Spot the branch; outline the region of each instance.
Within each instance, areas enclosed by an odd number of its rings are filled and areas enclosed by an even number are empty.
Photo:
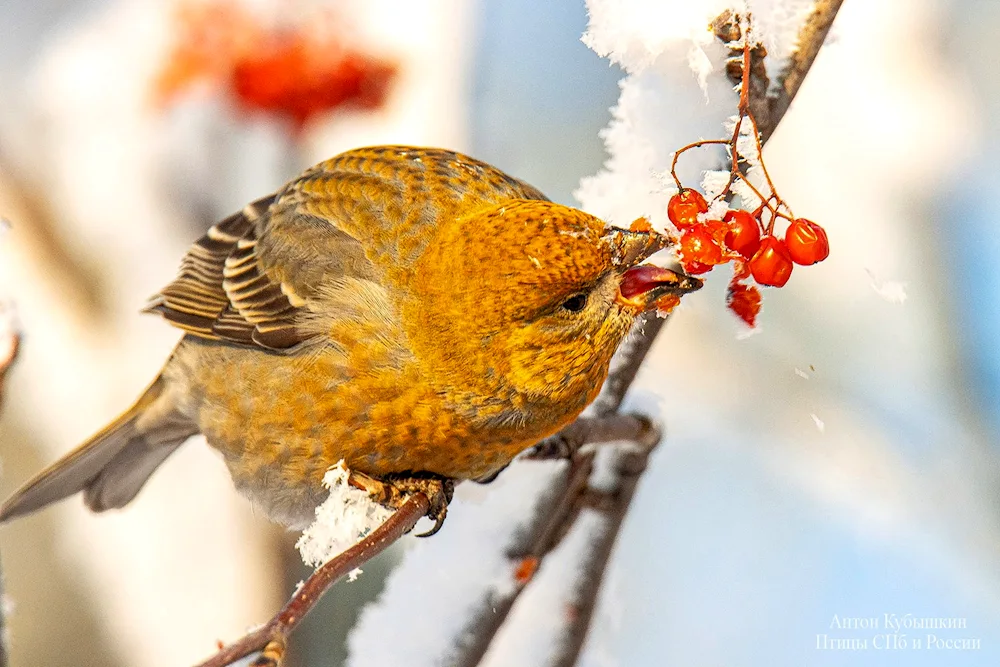
[[[510,561],[517,564],[514,584],[484,597],[461,635],[466,638],[456,649],[455,656],[448,662],[455,667],[473,667],[479,664],[519,596],[530,582],[539,565],[556,546],[574,523],[589,492],[588,481],[593,468],[595,454],[593,450],[581,453],[586,445],[625,441],[642,442],[650,451],[659,440],[659,433],[647,419],[630,415],[613,415],[607,418],[581,418],[555,435],[541,442],[525,456],[532,459],[569,458],[570,465],[563,475],[557,477],[549,491],[551,501],[539,503],[537,512],[521,542],[510,549],[507,556]]]
[[[619,451],[616,461],[615,492],[598,507],[608,518],[607,529],[597,536],[588,553],[580,583],[573,595],[575,613],[565,629],[553,664],[564,667],[576,664],[587,634],[599,591],[615,541],[626,516],[640,478],[655,444],[646,439],[640,452]],[[778,92],[771,97],[764,97],[768,88],[767,73],[760,64],[765,53],[758,51],[751,67],[750,104],[752,109],[762,109],[763,122],[758,122],[763,141],[769,138],[787,111],[814,61],[843,0],[817,0],[814,11],[804,24],[799,34],[799,48],[778,80]],[[574,450],[569,468],[562,477],[553,482],[554,498],[535,518],[529,528],[530,534],[540,536],[522,558],[536,558],[530,569],[532,574],[575,520],[582,505],[593,498],[585,481],[593,464],[593,453],[580,455]],[[644,336],[635,339],[623,353],[619,364],[611,373],[592,410],[598,419],[579,420],[554,437],[569,443],[603,420],[620,418],[617,413],[643,362],[667,319],[651,316],[640,323]],[[507,596],[498,600],[494,597],[484,601],[490,613],[477,613],[459,651],[460,658],[454,664],[464,667],[478,665],[509,614],[515,600],[530,580],[530,576],[518,583]],[[733,41],[732,33],[721,34],[717,25],[717,33],[724,42]],[[559,448],[549,443],[542,443],[536,450]]]
[[[653,447],[637,450],[620,449],[613,464],[617,477],[617,487],[610,493],[597,498],[606,502],[589,502],[588,506],[602,513],[606,518],[607,526],[597,537],[588,552],[582,568],[576,589],[569,604],[571,622],[565,631],[552,667],[571,667],[575,665],[589,629],[600,587],[614,546],[623,524],[642,473],[646,469]]]
[[[20,349],[20,336],[14,332],[0,338],[0,407],[3,403],[4,387],[7,373],[13,364],[17,357]]]
[[[800,29],[797,50],[792,53],[788,64],[779,77],[778,93],[769,98],[770,115],[769,122],[759,126],[762,143],[767,141],[790,106],[815,60],[841,7],[843,0],[816,0],[813,11]]]
[[[0,339],[0,406],[3,401],[4,386],[7,373],[18,356],[20,344],[20,336],[13,332]],[[2,573],[0,573],[0,667],[6,667],[8,663],[6,640],[7,634],[4,604],[4,590]]]
[[[331,586],[347,573],[365,563],[402,537],[427,513],[430,505],[428,498],[423,493],[416,493],[408,498],[399,509],[380,526],[356,544],[318,568],[305,582],[286,604],[268,623],[221,650],[197,667],[223,667],[256,652],[264,652],[252,665],[273,666],[280,664],[289,636]]]

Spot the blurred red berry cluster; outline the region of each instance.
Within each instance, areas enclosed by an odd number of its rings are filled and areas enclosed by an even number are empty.
[[[701,193],[689,188],[683,188],[670,198],[667,209],[668,217],[681,233],[679,248],[680,261],[685,270],[692,274],[704,274],[719,265],[734,261],[734,278],[730,281],[727,306],[750,326],[754,326],[762,298],[755,284],[749,284],[750,277],[759,285],[783,287],[790,278],[794,264],[809,265],[822,261],[829,255],[829,242],[825,231],[820,225],[804,218],[790,219],[783,238],[774,234],[774,223],[780,215],[773,215],[766,226],[760,218],[767,207],[763,206],[753,212],[745,210],[728,210],[721,220],[707,219],[709,205]]]
[[[155,101],[160,105],[167,105],[198,82],[205,82],[230,94],[242,108],[284,118],[298,131],[312,119],[339,107],[378,108],[383,104],[397,71],[393,63],[348,47],[342,40],[322,30],[313,21],[275,25],[258,18],[236,1],[188,1],[177,6],[174,46],[154,84]]]

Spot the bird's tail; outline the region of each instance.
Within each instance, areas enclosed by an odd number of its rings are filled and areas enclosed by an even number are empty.
[[[43,471],[21,488],[0,507],[0,522],[33,512],[57,501],[82,491],[86,505],[95,512],[122,507],[132,500],[158,466],[190,436],[197,433],[197,427],[177,412],[166,394],[164,380],[158,377],[147,389],[134,405],[82,445]]]

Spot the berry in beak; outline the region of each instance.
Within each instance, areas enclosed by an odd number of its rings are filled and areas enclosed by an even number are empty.
[[[700,279],[654,265],[642,265],[625,270],[619,288],[618,301],[626,306],[644,311],[653,307],[665,296],[679,297],[699,289],[704,285]]]

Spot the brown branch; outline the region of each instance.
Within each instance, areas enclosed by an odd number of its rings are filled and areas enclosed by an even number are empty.
[[[575,502],[586,487],[593,461],[592,453],[572,461],[565,475],[559,476],[553,483],[555,487],[549,491],[552,502],[539,502],[528,536],[521,544],[509,549],[508,558],[513,562],[519,562],[525,565],[524,575],[516,578],[513,586],[498,594],[494,591],[484,597],[476,610],[472,612],[466,626],[467,631],[460,634],[461,640],[447,662],[453,667],[473,667],[481,662],[494,637],[506,620],[515,602],[529,583],[538,565],[555,545],[575,519],[579,509]]]
[[[101,289],[104,278],[99,266],[73,251],[70,239],[71,229],[61,225],[53,201],[46,193],[44,180],[40,182],[25,175],[23,170],[0,149],[0,188],[9,207],[5,214],[16,217],[19,244],[28,254],[32,262],[44,268],[47,280],[68,303],[79,304],[81,312],[94,313],[95,320],[110,311],[111,303]]]
[[[585,445],[625,441],[646,442],[659,437],[654,425],[645,416],[626,414],[611,414],[601,417],[581,417],[555,435],[540,442],[525,454],[525,458],[538,460],[555,459],[572,459]]]
[[[581,418],[554,436],[543,441],[527,454],[527,458],[538,459],[569,458],[570,464],[564,475],[559,475],[538,507],[525,537],[508,549],[507,559],[523,566],[516,569],[523,571],[502,594],[487,595],[471,616],[467,627],[470,631],[461,635],[467,639],[459,644],[448,662],[455,667],[472,667],[479,664],[522,591],[527,587],[538,565],[558,544],[575,521],[587,496],[589,479],[594,463],[595,452],[580,453],[586,445],[628,440],[655,444],[659,439],[659,433],[647,418],[630,415],[611,415],[603,418]]]
[[[236,642],[225,647],[197,667],[223,667],[256,652],[264,652],[253,665],[279,665],[289,636],[329,588],[339,579],[352,570],[362,565],[402,537],[427,513],[430,505],[428,498],[422,493],[416,493],[408,498],[385,522],[355,545],[318,568],[295,593],[281,610],[264,626],[246,635]]]
[[[17,358],[20,346],[20,335],[12,333],[7,341],[0,341],[0,345],[7,347],[0,350],[0,405],[2,407],[5,382],[7,373]],[[7,634],[4,604],[4,590],[2,572],[0,572],[0,667],[8,666],[7,643]]]
[[[572,620],[563,637],[555,660],[551,663],[552,667],[571,667],[576,663],[588,632],[602,581],[615,543],[622,527],[640,478],[647,465],[653,447],[640,450],[620,448],[613,464],[618,477],[615,489],[609,494],[601,494],[601,503],[587,505],[602,513],[606,519],[605,530],[599,533],[587,554],[573,597],[569,605],[572,612],[569,616]]]
[[[7,373],[13,364],[17,357],[20,349],[20,336],[15,333],[10,335],[9,341],[0,340],[0,406],[3,402],[4,388]]]
[[[766,142],[771,136],[797,94],[805,78],[812,66],[829,32],[844,0],[817,0],[812,13],[806,20],[800,30],[797,44],[798,48],[791,56],[788,64],[779,77],[778,93],[769,97],[770,115],[769,122],[761,124],[761,140]]]

